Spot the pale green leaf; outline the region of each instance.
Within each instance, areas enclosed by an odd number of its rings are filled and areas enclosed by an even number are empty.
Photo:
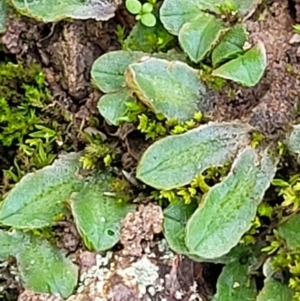
[[[298,214],[293,216],[288,220],[282,224],[278,226],[277,230],[278,230],[279,235],[285,240],[288,247],[292,250],[300,249],[300,214]]]
[[[222,3],[223,0],[188,0],[190,1],[182,0],[165,0],[162,5],[160,11],[160,18],[165,28],[171,33],[175,35],[178,35],[181,28],[186,22],[191,22],[197,18],[201,12],[208,10],[215,12],[219,12],[217,5],[218,4]]]
[[[208,12],[220,14],[220,8],[229,0],[168,0],[164,0],[160,10],[160,18],[166,29],[171,33],[178,36],[180,30],[185,23],[194,21],[200,14],[204,12]],[[254,11],[257,6],[262,0],[233,0],[237,7],[240,14],[244,15]]]
[[[179,135],[166,137],[156,142],[149,147],[143,155],[137,168],[137,177],[142,181],[150,186],[160,189],[171,189],[189,184],[195,176],[200,174],[208,168],[214,166],[221,166],[229,160],[234,157],[239,148],[244,147],[250,142],[249,132],[253,129],[250,126],[237,123],[209,123]]]
[[[132,97],[131,92],[127,89],[122,89],[122,90],[102,96],[99,101],[97,106],[100,113],[105,119],[109,124],[117,126],[120,122],[119,121],[120,118],[125,116],[127,109],[125,103],[131,99],[132,99]]]
[[[93,1],[87,0],[66,0],[62,1],[58,0],[37,0],[33,1],[21,0],[11,0],[12,5],[22,14],[36,19],[43,22],[55,22],[66,18],[81,19],[94,19],[98,21],[105,21],[110,19],[114,17],[114,13],[117,7],[117,1],[97,0]]]
[[[0,33],[3,33],[5,31],[7,18],[9,10],[9,7],[6,0],[0,0]]]
[[[293,293],[292,291],[287,285],[275,280],[271,278],[270,278],[265,281],[264,287],[257,297],[256,301],[292,301],[293,299]]]
[[[213,301],[255,301],[257,293],[255,282],[255,280],[249,276],[248,269],[249,268],[247,264],[242,264],[237,260],[226,265],[223,269],[221,274],[218,279],[217,286],[217,291],[212,300]]]
[[[51,225],[55,222],[56,217],[64,212],[65,205],[64,204],[67,200],[72,192],[78,187],[79,183],[75,173],[80,169],[79,154],[73,153],[60,156],[53,164],[35,172],[25,175],[17,185],[9,192],[2,205],[0,213],[0,223],[9,226],[16,228],[39,228]]]
[[[294,126],[292,131],[289,137],[287,142],[287,146],[289,151],[294,154],[299,158],[300,158],[300,124]]]
[[[157,113],[162,113],[166,118],[171,119],[175,118],[181,121],[186,121],[192,119],[195,113],[199,111],[205,111],[206,106],[204,96],[206,90],[204,85],[199,80],[197,71],[186,64],[179,61],[170,61],[154,58],[148,58],[142,62],[131,64],[126,71],[126,82],[129,88],[137,95],[140,100]]]
[[[204,59],[207,53],[209,52],[220,36],[225,27],[222,21],[214,16],[210,14],[205,13],[201,13],[197,19],[193,21],[185,23],[181,28],[179,34],[179,41],[182,48],[192,61],[197,63]]]
[[[244,24],[237,24],[227,32],[226,33],[221,39],[221,41],[212,52],[212,63],[214,67],[227,60],[232,58],[237,55],[243,52],[243,47],[248,38],[248,34],[247,32]]]
[[[125,87],[125,79],[124,74],[126,69],[128,65],[136,61],[147,54],[142,52],[133,52],[125,51],[119,50],[121,51],[113,51],[105,54],[99,57],[94,63],[91,70],[91,76],[93,80],[96,85],[102,92],[107,93],[115,92]]]
[[[13,256],[15,257],[18,253],[22,251],[22,249],[26,247],[29,241],[27,236],[24,234],[20,232],[15,232],[17,231],[10,232],[2,230],[0,230],[0,261],[2,261],[6,260],[9,256]]]
[[[247,15],[248,17],[252,15],[257,7],[262,1],[263,0],[230,0],[233,1],[237,5],[239,12],[243,15]]]
[[[77,285],[78,271],[77,267],[57,249],[53,247],[50,243],[44,240],[32,237],[30,245],[29,245],[17,255],[18,267],[21,275],[21,279],[26,289],[32,290],[38,293],[48,293],[52,294],[59,293],[64,299],[71,295],[76,285]]]
[[[251,222],[256,216],[257,207],[261,201],[275,174],[277,161],[273,158],[265,153],[257,155],[253,148],[248,148],[239,154],[234,162],[230,172],[224,180],[210,189],[201,205],[192,216],[189,220],[187,226],[186,243],[190,252],[200,257],[211,259],[218,258],[227,253],[235,246],[237,245],[242,236],[251,226]]]
[[[110,184],[114,181],[111,177],[103,174],[96,179],[86,184],[80,191],[71,196],[71,206],[74,219],[80,234],[83,238],[85,243],[88,248],[98,251],[103,251],[111,248],[119,241],[121,222],[128,212],[135,210],[135,205],[126,204],[119,202],[117,197],[107,196],[110,192]]]
[[[220,77],[234,81],[248,87],[255,86],[259,82],[263,75],[267,65],[267,61],[266,52],[265,48],[262,42],[260,42],[245,53],[237,58],[230,61],[221,66],[212,72],[212,75],[215,76]]]

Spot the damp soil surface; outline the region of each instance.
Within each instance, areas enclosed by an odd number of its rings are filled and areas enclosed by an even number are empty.
[[[41,65],[46,75],[48,85],[53,97],[52,104],[59,107],[73,117],[66,142],[71,145],[72,150],[79,151],[84,148],[85,142],[77,132],[96,132],[109,138],[120,151],[120,168],[130,174],[134,172],[142,152],[148,145],[140,134],[128,123],[117,128],[107,125],[97,111],[97,103],[102,93],[91,84],[90,72],[93,62],[101,55],[113,50],[121,49],[116,32],[118,25],[124,27],[127,35],[135,23],[134,17],[127,13],[124,7],[120,7],[114,18],[100,24],[91,20],[43,24],[27,18],[10,17],[6,32],[1,36],[2,44],[1,59],[28,63],[35,62]],[[122,230],[121,245],[107,253],[95,254],[84,249],[72,220],[59,223],[55,229],[60,248],[80,266],[80,282],[76,292],[67,301],[136,300],[197,300],[208,301],[215,292],[217,279],[222,266],[197,263],[174,253],[168,249],[162,236],[162,213],[160,207],[146,201],[139,205],[137,211],[123,221]],[[300,21],[300,1],[285,0],[271,1],[265,0],[258,8],[251,18],[246,21],[251,42],[263,41],[267,50],[268,66],[262,81],[253,88],[245,88],[230,82],[221,92],[210,92],[214,104],[212,115],[214,120],[225,121],[238,119],[249,123],[267,135],[276,136],[286,131],[288,126],[298,119],[297,111],[299,104],[300,38],[293,30],[293,25]],[[16,263],[12,262],[0,264],[0,284],[5,287],[7,300],[30,301],[59,301],[60,297],[45,294],[39,295],[24,289],[13,271]],[[141,285],[129,280],[131,271],[140,265],[148,267],[150,283],[145,279]],[[15,148],[5,149],[0,146],[0,169],[8,169],[14,160]]]

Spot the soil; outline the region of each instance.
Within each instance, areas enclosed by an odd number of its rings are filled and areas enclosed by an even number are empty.
[[[123,223],[121,241],[124,247],[118,246],[108,254],[97,254],[86,251],[82,246],[75,226],[70,221],[59,223],[55,229],[60,246],[80,267],[80,283],[76,293],[70,297],[67,301],[112,300],[165,300],[169,301],[182,300],[209,300],[215,291],[217,278],[221,270],[221,266],[197,263],[187,258],[174,254],[165,245],[161,234],[162,226],[162,215],[160,206],[145,201],[138,209],[136,213],[126,218]],[[104,53],[121,48],[116,35],[117,25],[124,26],[127,35],[136,21],[122,6],[114,18],[101,24],[93,20],[71,22],[63,21],[53,24],[43,24],[27,18],[17,18],[11,16],[5,33],[2,37],[4,55],[14,61],[37,62],[41,65],[46,75],[48,84],[53,96],[53,103],[57,103],[73,116],[73,131],[97,131],[110,138],[117,144],[122,153],[120,165],[128,174],[133,174],[140,155],[147,146],[142,140],[142,136],[130,125],[126,124],[117,128],[107,125],[97,111],[97,103],[101,94],[91,83],[90,72],[93,62]],[[240,119],[249,123],[269,136],[279,136],[286,132],[291,124],[298,121],[297,110],[299,105],[300,38],[293,30],[293,25],[300,21],[300,0],[263,1],[252,17],[245,22],[250,33],[250,42],[263,41],[267,50],[268,68],[261,82],[253,88],[244,88],[231,82],[220,92],[210,91],[214,106],[212,114],[214,119],[219,121]],[[44,294],[38,295],[24,289],[7,265],[0,266],[1,277],[12,300],[25,301],[61,301],[59,297]],[[129,270],[137,264],[148,265],[154,272],[147,277],[153,277],[153,286],[145,281],[144,287],[129,279]],[[74,134],[72,138],[75,150],[82,150],[84,143]],[[8,162],[0,159],[0,169],[7,169]],[[97,127],[91,126],[91,121],[94,117],[100,120]],[[12,163],[14,151],[12,150],[11,158],[5,157]],[[15,262],[9,262],[10,267],[14,267]]]

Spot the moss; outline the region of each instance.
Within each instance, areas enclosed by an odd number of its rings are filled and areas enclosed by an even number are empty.
[[[45,77],[38,65],[24,66],[23,64],[1,63],[0,66],[0,118],[0,143],[5,146],[10,146],[15,143],[23,143],[29,134],[29,133],[33,131],[36,125],[43,124],[42,120],[38,117],[38,111],[43,109],[46,104],[50,102],[51,96],[45,85]]]
[[[4,193],[26,173],[43,167],[52,163],[56,155],[59,145],[63,144],[61,125],[54,119],[62,113],[54,109],[49,109],[52,99],[52,97],[47,85],[45,76],[40,66],[36,64],[27,65],[20,63],[0,62],[0,145],[2,145],[1,151],[3,158],[8,153],[13,153],[9,163],[11,165],[5,170],[7,166],[1,166],[3,170],[3,179],[2,192]]]

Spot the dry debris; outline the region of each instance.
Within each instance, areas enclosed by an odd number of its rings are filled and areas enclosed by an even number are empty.
[[[24,18],[17,17],[12,13],[7,23],[6,30],[2,37],[2,44],[6,50],[20,58],[30,50],[30,47],[34,47],[33,44],[37,42],[41,38],[40,33],[39,27],[41,24],[30,19],[24,17]],[[28,41],[34,42],[29,45]]]
[[[147,205],[140,204],[138,208],[138,211],[129,213],[122,222],[121,229],[121,236],[120,240],[124,247],[123,255],[137,256],[141,256],[143,251],[142,240],[151,241],[153,238],[154,234],[158,234],[162,232],[163,215],[162,208],[152,203],[148,203]]]

